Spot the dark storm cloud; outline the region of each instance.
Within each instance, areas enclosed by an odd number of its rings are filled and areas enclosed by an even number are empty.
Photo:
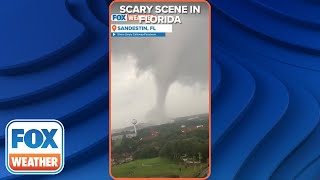
[[[182,22],[182,24],[173,25],[173,33],[167,33],[166,38],[112,38],[112,51],[113,59],[124,59],[122,58],[115,58],[122,56],[133,56],[136,60],[136,68],[141,72],[150,71],[153,75],[156,83],[157,93],[157,102],[155,107],[147,114],[146,118],[154,122],[166,119],[164,108],[167,94],[170,87],[175,81],[185,85],[193,86],[196,84],[203,84],[207,89],[208,81],[208,60],[209,56],[208,37],[208,23],[207,14],[202,10],[202,15],[180,15]]]

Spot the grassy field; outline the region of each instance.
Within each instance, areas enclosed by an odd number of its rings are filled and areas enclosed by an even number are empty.
[[[158,158],[146,159],[136,160],[131,162],[119,165],[112,166],[112,174],[113,176],[118,178],[129,177],[138,177],[142,178],[155,177],[153,178],[160,177],[194,177],[198,175],[202,170],[206,168],[205,164],[187,167],[186,169],[184,165],[180,165],[172,161],[162,158],[156,157]],[[180,169],[181,167],[181,173],[180,171],[179,167]]]

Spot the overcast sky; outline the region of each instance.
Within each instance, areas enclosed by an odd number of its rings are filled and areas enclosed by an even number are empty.
[[[112,129],[116,129],[129,126],[131,125],[131,119],[135,118],[140,122],[144,122],[144,117],[148,111],[152,109],[156,102],[156,89],[154,79],[152,73],[147,71],[145,72],[141,72],[137,77],[137,70],[135,66],[135,59],[128,57],[127,59],[119,61],[113,61],[112,66],[112,107]],[[203,85],[195,84],[191,86],[182,85],[178,83],[173,83],[170,88],[167,96],[166,107],[167,115],[170,117],[174,117],[197,114],[198,113],[208,113],[208,85]]]
[[[182,24],[172,24],[172,32],[168,33],[162,38],[112,38],[111,41],[111,75],[112,80],[111,89],[111,123],[113,129],[130,126],[133,118],[143,123],[146,119],[154,124],[159,124],[169,122],[170,118],[208,112],[209,99],[208,80],[209,75],[208,68],[209,53],[210,49],[208,45],[209,39],[209,31],[208,6],[204,3],[184,3],[187,5],[201,5],[201,14],[179,14]],[[179,5],[172,3],[146,3],[150,5]],[[113,8],[113,13],[117,13],[119,7],[115,5]],[[129,24],[133,22],[124,22],[121,24]]]

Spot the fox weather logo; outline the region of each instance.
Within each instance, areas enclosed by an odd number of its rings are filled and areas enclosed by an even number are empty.
[[[6,131],[6,166],[8,171],[13,174],[56,174],[62,171],[64,164],[64,127],[59,121],[55,120],[12,120],[7,124]]]

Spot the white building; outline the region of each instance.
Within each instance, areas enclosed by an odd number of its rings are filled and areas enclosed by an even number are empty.
[[[120,141],[123,137],[123,135],[114,135],[116,136],[112,136],[112,140],[119,140],[120,138]]]
[[[130,134],[126,134],[126,138],[131,138],[136,137],[136,133],[132,133]]]

